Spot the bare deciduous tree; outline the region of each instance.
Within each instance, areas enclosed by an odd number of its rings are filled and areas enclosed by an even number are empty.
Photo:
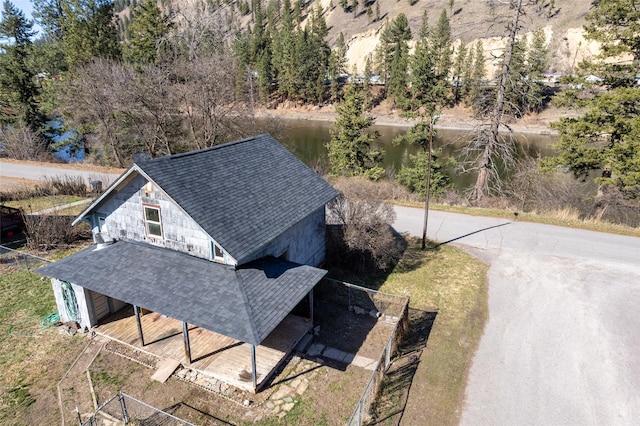
[[[277,136],[277,121],[260,122],[255,119],[245,100],[236,98],[235,75],[235,60],[230,54],[214,54],[209,56],[196,57],[189,61],[182,59],[158,65],[138,66],[100,59],[79,69],[69,80],[65,81],[60,102],[63,110],[71,125],[76,127],[90,144],[90,152],[122,167],[128,166],[135,154],[144,154],[155,157],[209,147],[236,139],[268,131]]]

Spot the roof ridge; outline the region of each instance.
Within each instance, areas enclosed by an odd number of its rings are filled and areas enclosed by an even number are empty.
[[[256,342],[261,342],[258,333],[256,325],[255,317],[255,313],[252,307],[246,292],[245,287],[245,283],[241,273],[240,274],[240,269],[235,269],[234,273],[236,277],[238,285],[240,288],[240,293],[247,308],[248,312],[246,312],[249,320],[250,329],[253,336],[253,340]]]
[[[187,152],[170,155],[157,158],[145,161],[138,162],[134,162],[134,164],[142,165],[162,160],[170,160],[182,158],[200,154],[206,152],[220,149],[255,140],[261,137],[266,136],[272,136],[267,133],[262,133],[264,134],[257,135],[234,141],[229,142],[222,144]]]

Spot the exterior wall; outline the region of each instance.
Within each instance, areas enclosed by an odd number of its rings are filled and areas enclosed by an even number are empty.
[[[63,282],[52,277],[51,281],[55,299],[60,317],[62,322],[77,322],[81,329],[90,329],[96,322],[93,313],[93,308],[91,304],[91,298],[88,290],[75,284],[71,284],[71,288],[73,293],[77,314],[77,318],[72,318],[68,309],[63,295],[64,291],[62,287]]]
[[[207,259],[212,259],[211,238],[187,215],[160,190],[155,186],[151,193],[147,193],[145,189],[146,180],[141,175],[136,175],[132,179],[103,203],[92,216],[92,226],[94,233],[98,231],[98,215],[106,216],[105,222],[109,239],[125,239],[144,242]],[[148,237],[145,227],[143,204],[159,206],[163,238]]]
[[[265,256],[283,257],[287,260],[298,263],[314,266],[318,266],[324,261],[325,255],[325,208],[322,207],[311,214],[275,239],[264,249],[254,254],[248,259],[243,259],[243,263],[258,259]]]

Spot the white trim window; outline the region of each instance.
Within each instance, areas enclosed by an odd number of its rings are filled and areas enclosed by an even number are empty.
[[[161,219],[160,208],[159,206],[143,205],[144,214],[145,228],[147,236],[155,238],[163,238]]]

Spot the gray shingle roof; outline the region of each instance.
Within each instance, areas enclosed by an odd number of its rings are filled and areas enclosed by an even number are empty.
[[[39,273],[78,285],[106,295],[251,344],[259,345],[268,335],[324,276],[326,271],[306,265],[301,265],[273,258],[265,258],[247,264],[237,270],[226,266],[177,252],[141,243],[119,241],[98,250],[93,246],[39,269]]]
[[[142,162],[137,165],[177,203],[214,239],[241,264],[254,253],[259,251],[275,238],[316,210],[322,207],[337,195],[337,191],[270,135],[264,134],[258,136],[202,150]]]

